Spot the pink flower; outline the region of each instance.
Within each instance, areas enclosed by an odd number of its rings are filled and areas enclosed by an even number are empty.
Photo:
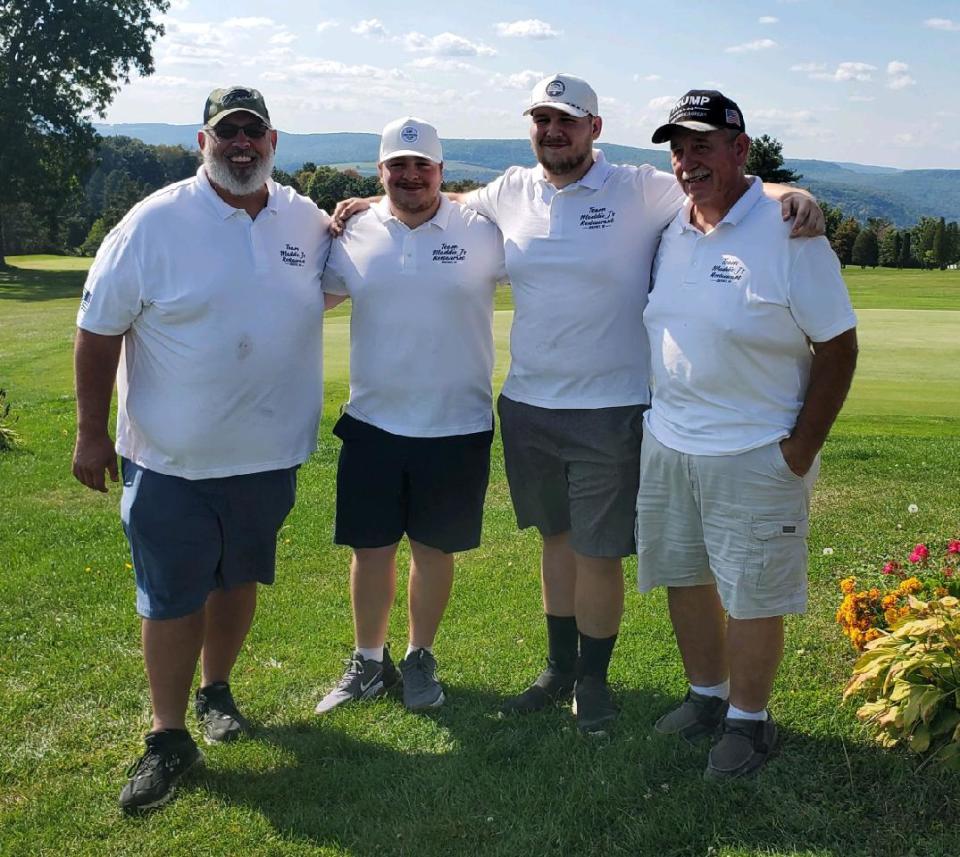
[[[894,561],[889,561],[883,566],[882,573],[885,575],[890,575],[894,574],[898,571],[899,567],[898,563]]]
[[[949,541],[947,549],[947,554],[960,554],[960,539],[954,539]]]
[[[909,561],[914,564],[919,563],[925,560],[929,557],[929,549],[923,544],[917,544],[909,557]]]
[[[954,575],[954,569],[947,567],[942,570],[943,575],[948,578],[952,578]]]

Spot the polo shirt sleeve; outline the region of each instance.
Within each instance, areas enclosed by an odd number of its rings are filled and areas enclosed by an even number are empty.
[[[495,180],[480,188],[468,193],[462,202],[465,206],[477,212],[490,220],[494,223],[498,223],[498,211],[500,194],[505,177],[501,175]]]
[[[120,335],[127,331],[142,311],[145,301],[143,291],[144,281],[134,233],[121,224],[108,234],[98,251],[85,283],[80,306],[77,316],[77,326],[84,330],[103,335]]]
[[[683,205],[686,197],[674,175],[651,167],[641,167],[641,190],[643,194],[644,204],[648,211],[665,226],[672,220]]]
[[[825,237],[789,239],[793,257],[789,281],[789,302],[790,310],[797,324],[812,342],[825,342],[856,326],[856,318],[845,283],[841,275],[839,261]]]
[[[332,242],[326,264],[324,268],[321,280],[321,288],[324,293],[341,296],[349,296],[349,291],[345,280],[340,272],[342,263],[344,259],[344,252],[340,237]]]

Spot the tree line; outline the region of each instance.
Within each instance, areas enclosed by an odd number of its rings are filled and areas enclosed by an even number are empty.
[[[199,153],[180,146],[146,144],[133,138],[120,136],[101,138],[96,159],[89,162],[84,178],[66,184],[58,193],[37,192],[32,198],[0,206],[4,231],[6,252],[93,255],[108,232],[133,205],[155,190],[194,174],[199,164]],[[915,226],[901,230],[884,218],[870,218],[863,224],[837,207],[821,201],[826,219],[827,235],[843,266],[915,268],[943,268],[960,263],[960,233],[956,222],[946,223],[943,218],[923,217]],[[378,177],[309,162],[292,172],[274,169],[274,179],[313,199],[320,207],[330,212],[340,198],[381,194]],[[765,135],[756,139],[746,168],[767,181],[791,182],[802,177],[784,168],[780,142]],[[444,183],[444,190],[464,191],[479,185],[466,180]]]

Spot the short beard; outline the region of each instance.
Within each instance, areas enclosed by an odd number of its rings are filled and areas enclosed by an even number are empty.
[[[261,157],[255,152],[250,153],[259,159],[254,168],[244,175],[236,175],[228,159],[215,153],[212,139],[208,134],[207,143],[203,150],[204,168],[210,181],[233,196],[242,197],[258,193],[271,175],[274,163],[274,149],[270,147],[268,154]]]
[[[552,159],[544,147],[540,147],[539,151],[534,150],[538,160],[542,167],[552,174],[560,176],[573,172],[580,168],[586,161],[588,157],[592,157],[592,151],[584,152],[578,155],[566,158]]]

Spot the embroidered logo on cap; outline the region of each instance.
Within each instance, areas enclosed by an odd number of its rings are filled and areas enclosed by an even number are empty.
[[[400,136],[403,141],[410,144],[418,142],[419,137],[419,132],[417,128],[413,126],[406,126],[400,131]]]
[[[565,84],[559,80],[553,80],[546,86],[545,91],[548,96],[553,97],[557,97],[563,95],[565,91]]]
[[[726,109],[725,112],[726,123],[735,125],[739,127],[741,123],[739,115],[735,110],[730,109]]]

